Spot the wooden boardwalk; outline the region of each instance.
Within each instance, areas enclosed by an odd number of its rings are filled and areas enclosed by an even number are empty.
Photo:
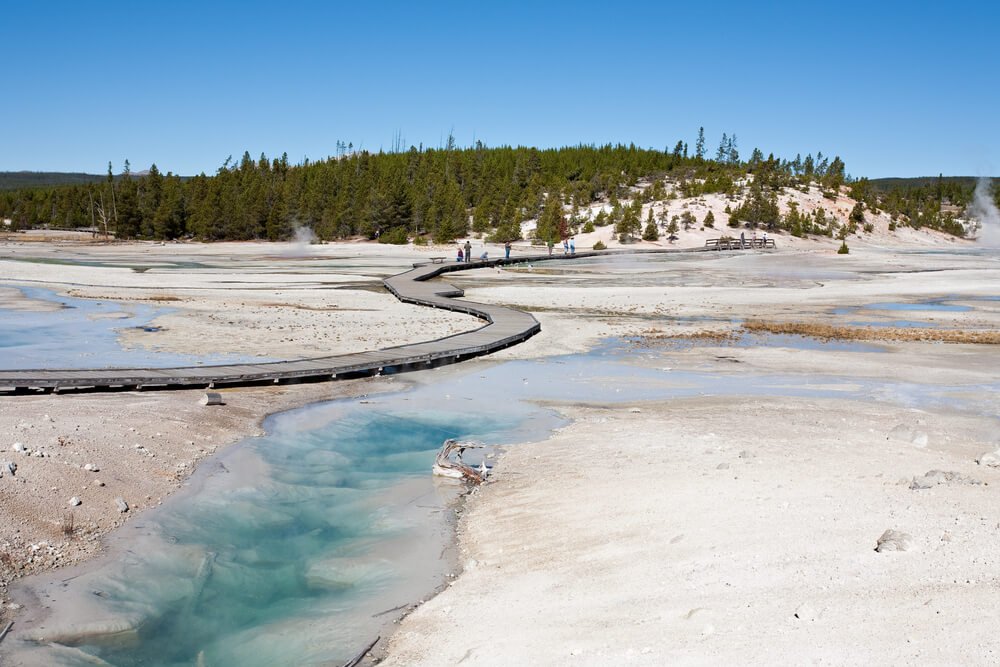
[[[449,272],[510,264],[551,260],[568,260],[614,254],[678,253],[705,251],[693,249],[581,252],[571,255],[540,255],[467,262],[419,263],[410,270],[383,280],[385,287],[403,302],[470,314],[488,322],[480,328],[434,340],[371,351],[288,361],[165,368],[131,368],[36,370],[0,370],[0,392],[7,393],[210,388],[224,386],[338,380],[425,369],[488,354],[522,342],[540,331],[540,324],[532,315],[505,306],[458,300],[464,293],[448,283],[429,280]]]

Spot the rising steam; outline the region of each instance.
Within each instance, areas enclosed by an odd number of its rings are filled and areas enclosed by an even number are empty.
[[[983,177],[978,180],[974,193],[972,202],[969,207],[969,216],[976,221],[978,229],[976,236],[977,241],[984,246],[993,247],[1000,247],[1000,213],[992,197],[992,179]]]
[[[296,226],[291,240],[287,249],[280,253],[285,257],[305,257],[312,254],[312,250],[311,245],[315,243],[317,238],[312,229],[306,226]]]

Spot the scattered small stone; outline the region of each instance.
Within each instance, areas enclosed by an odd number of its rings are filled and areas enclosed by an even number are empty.
[[[629,412],[632,413],[636,414],[641,413],[641,409],[637,407],[633,407],[629,409]]]
[[[5,462],[4,464],[0,464],[7,469],[12,476],[14,476],[17,469],[17,464],[13,462]]]
[[[819,617],[816,611],[809,602],[803,602],[795,611],[794,616],[801,620],[810,621],[814,621]]]
[[[721,470],[725,470],[730,468],[730,467],[729,463],[723,462],[724,463],[719,463],[716,468],[716,469]]]
[[[98,472],[99,468],[93,464],[89,463],[84,465],[84,470],[94,472]]]
[[[101,487],[105,486],[105,484],[102,480],[96,479],[95,479],[93,483],[96,486]]]
[[[124,513],[129,511],[129,506],[125,500],[121,498],[116,498],[115,503],[119,513]]]
[[[81,499],[79,497],[73,496],[69,501],[69,505],[75,507],[81,505],[82,503]]]
[[[893,551],[908,551],[912,545],[912,538],[909,534],[891,529],[887,529],[878,539],[875,551],[879,553]]]
[[[26,450],[23,444],[19,442],[15,442],[12,446],[12,451],[16,452],[21,453],[25,452]]]
[[[743,450],[738,455],[740,459],[748,459],[755,458],[755,454],[747,450]]]

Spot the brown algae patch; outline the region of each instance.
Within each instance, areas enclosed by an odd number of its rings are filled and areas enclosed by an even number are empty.
[[[748,320],[742,324],[742,330],[754,333],[764,333],[806,336],[823,340],[842,340],[930,342],[969,344],[1000,344],[1000,331],[980,330],[963,330],[910,327],[867,327],[837,326],[819,323],[801,322],[781,322],[762,320]]]

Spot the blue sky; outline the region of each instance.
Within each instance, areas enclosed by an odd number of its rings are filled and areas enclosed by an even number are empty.
[[[711,151],[724,132],[736,134],[743,157],[755,147],[786,157],[820,151],[841,156],[854,176],[1000,175],[1000,39],[1000,2],[683,2],[394,3],[278,2],[45,2],[0,0],[0,68],[0,170],[104,171],[109,160],[118,172],[126,157],[137,171],[155,162],[161,170],[184,174],[215,171],[228,156],[288,153],[292,162],[334,155],[338,139],[370,150],[389,149],[397,131],[408,144],[438,146],[451,131],[460,144],[556,146],[583,143],[629,142],[660,149],[685,139],[692,146],[702,125]]]

